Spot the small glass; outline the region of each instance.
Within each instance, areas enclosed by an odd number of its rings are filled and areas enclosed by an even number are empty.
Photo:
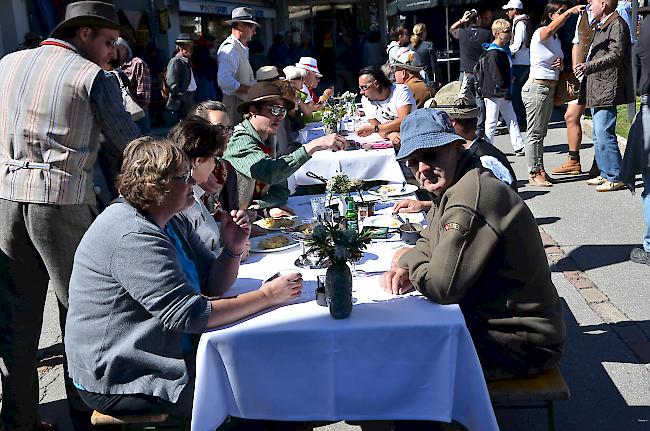
[[[324,213],[326,208],[325,205],[325,197],[315,197],[310,199],[313,215],[317,222],[322,223],[324,220]]]
[[[357,207],[359,223],[362,223],[369,215],[369,207],[366,205],[361,204]]]
[[[323,218],[324,222],[329,223],[333,223],[334,221],[334,213],[332,209],[326,207],[324,210],[323,214]]]

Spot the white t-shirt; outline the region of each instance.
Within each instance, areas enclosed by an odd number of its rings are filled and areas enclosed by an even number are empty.
[[[408,87],[404,84],[393,84],[388,98],[382,101],[370,101],[367,97],[363,96],[361,101],[363,110],[367,119],[376,119],[380,124],[384,124],[394,120],[398,117],[397,108],[407,105],[411,105],[412,111],[416,109],[416,104],[414,96]]]
[[[540,34],[542,28],[538,28],[533,34],[530,46],[530,77],[534,79],[551,80],[559,80],[559,70],[550,67],[557,58],[563,59],[564,55],[560,41],[556,34],[543,41],[540,40]]]

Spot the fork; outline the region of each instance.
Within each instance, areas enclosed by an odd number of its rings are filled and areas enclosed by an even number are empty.
[[[407,182],[405,181],[403,181],[401,190],[399,191],[401,192],[405,192],[406,188],[406,186]]]

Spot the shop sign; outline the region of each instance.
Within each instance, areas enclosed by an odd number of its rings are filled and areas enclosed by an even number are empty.
[[[241,4],[235,5],[227,3],[206,1],[198,2],[186,0],[181,0],[179,3],[179,10],[182,12],[190,12],[204,14],[230,16],[234,8],[242,5]],[[276,18],[276,13],[274,9],[256,7],[253,5],[249,5],[243,4],[243,5],[251,8],[253,11],[256,18]]]

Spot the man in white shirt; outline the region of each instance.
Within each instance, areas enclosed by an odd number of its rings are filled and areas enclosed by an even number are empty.
[[[359,73],[359,89],[362,96],[362,107],[369,124],[364,125],[356,133],[362,137],[377,133],[382,137],[388,139],[395,145],[399,145],[400,141],[399,131],[402,120],[411,112],[416,109],[416,103],[413,94],[405,84],[393,84],[382,71],[379,66],[369,66],[362,69]]]
[[[507,12],[507,16],[512,20],[512,36],[509,47],[512,57],[512,77],[514,78],[511,93],[513,106],[521,132],[526,130],[526,113],[521,96],[521,90],[529,75],[530,65],[530,41],[532,36],[533,30],[530,19],[527,15],[523,13],[523,4],[521,0],[511,0],[501,8]]]
[[[223,93],[223,101],[228,110],[228,114],[234,125],[241,122],[242,118],[237,110],[237,106],[244,101],[247,93],[251,86],[256,83],[252,68],[249,61],[249,53],[247,45],[255,34],[259,24],[255,21],[252,9],[244,7],[233,8],[231,20],[225,22],[231,26],[231,35],[226,38],[220,46],[217,53],[218,63],[218,84]]]

